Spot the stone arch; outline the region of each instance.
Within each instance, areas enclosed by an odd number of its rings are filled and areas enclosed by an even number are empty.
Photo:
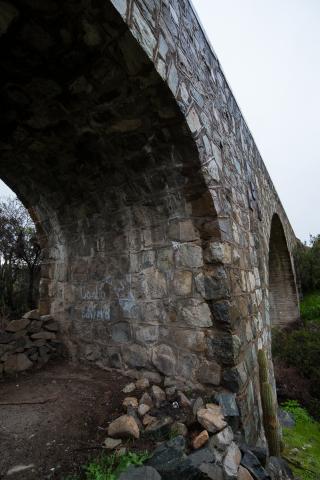
[[[269,245],[269,294],[270,320],[271,326],[285,327],[295,322],[299,319],[299,311],[297,291],[293,268],[284,230],[280,219],[278,215],[274,214],[272,218]]]
[[[36,215],[38,226],[47,239],[44,251],[44,270],[40,293],[45,307],[59,320],[70,351],[74,356],[117,367],[154,368],[167,375],[179,375],[215,384],[220,382],[220,370],[210,349],[210,339],[215,335],[212,313],[214,302],[224,300],[229,294],[220,243],[220,228],[211,194],[202,175],[198,150],[184,118],[168,88],[110,3],[111,2],[66,2],[58,6],[53,2],[24,2],[15,13],[5,35],[0,39],[2,123],[0,175]]]

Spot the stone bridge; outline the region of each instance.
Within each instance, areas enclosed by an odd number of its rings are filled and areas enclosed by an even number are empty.
[[[167,376],[179,376],[214,389],[236,392],[247,440],[253,442],[262,436],[260,399],[257,372],[257,350],[264,347],[269,353],[271,379],[273,374],[270,350],[272,324],[286,324],[299,318],[298,300],[292,254],[296,238],[257,148],[220,67],[219,62],[208,42],[189,0],[91,0],[60,2],[53,0],[14,0],[0,3],[1,16],[0,29],[1,87],[0,176],[24,202],[36,222],[43,249],[40,310],[45,313],[51,312],[59,320],[65,341],[73,358],[111,367],[156,370]]]

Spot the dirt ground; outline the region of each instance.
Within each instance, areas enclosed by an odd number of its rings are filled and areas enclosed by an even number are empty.
[[[124,396],[120,391],[130,380],[117,374],[90,367],[72,366],[65,361],[49,365],[42,370],[34,371],[0,383],[0,479],[27,480],[64,479],[67,475],[79,473],[83,464],[87,463],[90,457],[99,455],[102,451],[101,445],[106,435],[106,424],[122,412],[121,404]],[[29,467],[17,473],[9,473],[16,466]]]

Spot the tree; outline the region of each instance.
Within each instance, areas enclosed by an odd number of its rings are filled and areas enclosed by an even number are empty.
[[[0,306],[2,315],[6,314],[17,313],[24,308],[34,308],[34,286],[36,274],[39,268],[40,256],[41,250],[37,240],[35,227],[27,210],[17,198],[0,200]],[[26,300],[26,305],[16,305],[15,291],[17,290],[17,283],[23,271],[27,272],[28,280]]]
[[[316,291],[320,291],[320,235],[314,236],[310,235],[310,246],[299,242],[295,252],[295,264],[299,279],[301,283],[302,292],[304,293]]]

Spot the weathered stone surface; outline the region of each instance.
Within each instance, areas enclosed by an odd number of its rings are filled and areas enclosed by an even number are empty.
[[[180,422],[174,422],[171,427],[171,431],[173,435],[176,435],[186,437],[188,433],[188,429],[187,427],[184,423]]]
[[[209,439],[209,435],[207,431],[208,430],[204,430],[194,438],[192,442],[192,445],[194,449],[198,449],[202,447],[207,443]]]
[[[123,393],[128,394],[133,392],[136,388],[136,384],[132,382],[128,384],[122,389],[122,391]]]
[[[261,465],[259,461],[255,455],[251,452],[250,451],[246,451],[242,457],[241,461],[241,465],[248,470],[255,480],[269,480],[270,478],[266,471]]]
[[[123,473],[119,476],[119,480],[161,480],[161,476],[160,475],[153,467],[148,466],[144,466],[142,467],[130,467],[127,471]]]
[[[241,453],[239,447],[233,442],[232,441],[227,450],[227,452],[223,460],[223,467],[225,475],[226,480],[236,480],[238,477],[238,471],[241,459]]]
[[[52,340],[56,339],[56,335],[54,332],[44,331],[40,331],[40,332],[32,334],[31,337],[34,340]]]
[[[151,389],[151,394],[157,407],[159,407],[163,401],[164,402],[166,399],[166,395],[163,389],[156,385],[153,385]]]
[[[179,391],[178,391],[177,395],[178,401],[181,407],[184,408],[191,408],[191,402],[186,396],[183,392]]]
[[[4,363],[4,371],[7,373],[14,373],[24,371],[32,367],[33,364],[24,353],[20,353],[18,354],[10,355]]]
[[[109,450],[113,450],[115,449],[122,444],[122,440],[120,439],[116,439],[109,437],[105,439],[104,444],[103,446],[107,449]]]
[[[293,428],[295,425],[295,420],[292,414],[284,410],[279,408],[278,411],[278,418],[281,425],[286,428]]]
[[[238,480],[254,480],[249,471],[242,466],[240,464],[238,472]]]
[[[37,309],[35,309],[25,313],[23,316],[24,319],[28,319],[39,320],[41,319],[39,312]],[[51,319],[53,318],[50,315]]]
[[[199,382],[207,385],[211,385],[215,386],[220,385],[221,381],[221,369],[220,365],[213,361],[209,362],[210,361],[203,361],[200,366],[197,372],[197,378]]]
[[[149,423],[148,424],[145,430],[145,435],[150,436],[156,438],[160,438],[167,434],[170,430],[170,427],[173,422],[172,418],[168,416],[166,416]]]
[[[199,409],[203,407],[204,403],[202,398],[201,397],[197,397],[194,402],[192,407],[193,411],[193,415],[194,413],[195,417]]]
[[[138,407],[138,412],[140,416],[144,416],[145,415],[150,411],[151,407],[148,405],[141,403]]]
[[[295,477],[286,461],[284,459],[276,457],[270,457],[266,469],[267,473],[271,476],[271,480],[293,480]]]
[[[152,399],[148,392],[145,392],[141,397],[139,401],[140,406],[142,404],[148,405],[151,409],[154,405],[153,401]]]
[[[108,430],[108,436],[116,438],[134,438],[138,439],[140,437],[140,433],[139,428],[135,420],[132,416],[128,415],[123,415],[115,420],[109,425]]]
[[[123,401],[122,405],[126,408],[130,406],[136,409],[138,408],[138,402],[137,398],[133,397],[126,397]]]
[[[197,412],[197,419],[200,424],[207,430],[212,433],[218,432],[226,427],[227,425],[226,421],[225,421],[220,407],[216,406],[218,407],[214,409],[210,408],[200,408]]]
[[[176,365],[176,359],[172,348],[166,345],[159,345],[153,349],[152,356],[152,361],[155,367],[162,373],[166,375],[171,375],[175,373]]]
[[[138,380],[137,380],[135,384],[136,388],[139,389],[144,390],[150,387],[150,383],[148,378],[142,378]]]
[[[211,436],[209,444],[210,448],[214,448],[219,450],[221,451],[225,451],[229,445],[230,445],[233,440],[234,436],[232,430],[228,425],[227,427],[218,433],[217,433],[212,436]]]
[[[8,332],[12,332],[14,333],[23,330],[29,325],[30,321],[29,319],[25,318],[18,320],[12,320],[6,327],[6,331]]]
[[[70,347],[79,358],[117,368],[152,369],[193,382],[220,387],[218,371],[209,374],[200,369],[207,362],[215,362],[223,368],[223,386],[244,399],[240,411],[247,435],[254,444],[258,437],[261,423],[258,392],[254,389],[256,370],[255,352],[261,347],[270,348],[270,324],[295,321],[299,313],[292,254],[296,239],[251,135],[221,70],[218,59],[210,48],[190,2],[140,0],[81,2],[75,15],[70,15],[68,2],[60,3],[59,22],[52,21],[58,10],[48,8],[47,2],[30,2],[16,21],[16,11],[2,17],[3,54],[0,60],[4,101],[1,112],[2,137],[0,173],[33,210],[44,243],[39,313],[53,312]],[[174,332],[188,330],[185,340]],[[257,412],[250,419],[249,411]]]

